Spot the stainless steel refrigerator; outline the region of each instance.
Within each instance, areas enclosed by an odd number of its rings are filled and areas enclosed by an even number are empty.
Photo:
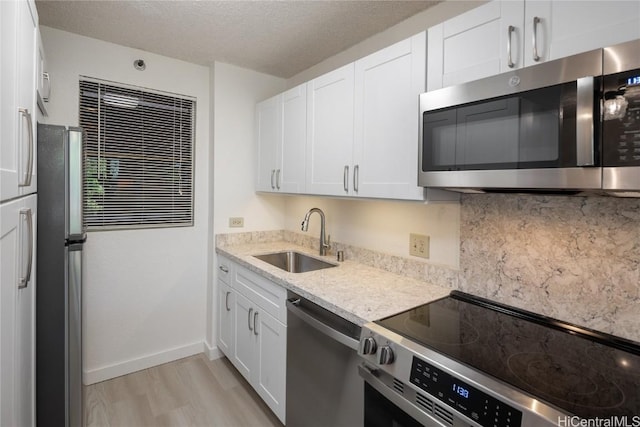
[[[52,426],[79,427],[83,425],[82,372],[82,252],[87,233],[83,223],[83,171],[82,167],[83,145],[83,133],[81,128],[38,124],[38,209],[37,264],[36,273],[39,281],[36,298],[36,416],[37,426]]]

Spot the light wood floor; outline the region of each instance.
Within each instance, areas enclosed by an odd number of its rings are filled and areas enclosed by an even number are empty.
[[[85,387],[85,414],[87,427],[105,426],[118,427],[193,426],[204,427],[251,427],[283,427],[280,422],[226,358],[210,361],[201,354]]]

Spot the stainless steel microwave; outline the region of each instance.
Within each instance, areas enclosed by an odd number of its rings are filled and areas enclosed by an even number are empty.
[[[600,95],[603,70],[603,50],[599,49],[494,76],[480,80],[420,94],[419,185],[460,191],[517,190],[569,191],[600,190],[602,186],[602,173],[599,131]]]

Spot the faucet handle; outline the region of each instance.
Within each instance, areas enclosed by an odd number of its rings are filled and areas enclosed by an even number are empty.
[[[328,234],[326,240],[325,244],[325,248],[328,250],[331,249],[331,238],[330,240],[331,236],[329,235]]]

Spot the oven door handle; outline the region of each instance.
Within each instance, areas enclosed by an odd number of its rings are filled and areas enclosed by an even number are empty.
[[[342,333],[339,331],[329,326],[311,314],[299,305],[300,299],[290,299],[286,301],[287,308],[291,314],[293,314],[300,319],[320,332],[352,349],[357,351],[359,347],[359,341]]]
[[[363,378],[365,382],[381,394],[392,403],[407,414],[423,425],[434,425],[444,427],[449,427],[442,423],[435,418],[420,410],[407,400],[403,398],[396,392],[386,385],[376,377],[375,369],[370,368],[364,364],[360,364],[358,367],[359,375]]]

